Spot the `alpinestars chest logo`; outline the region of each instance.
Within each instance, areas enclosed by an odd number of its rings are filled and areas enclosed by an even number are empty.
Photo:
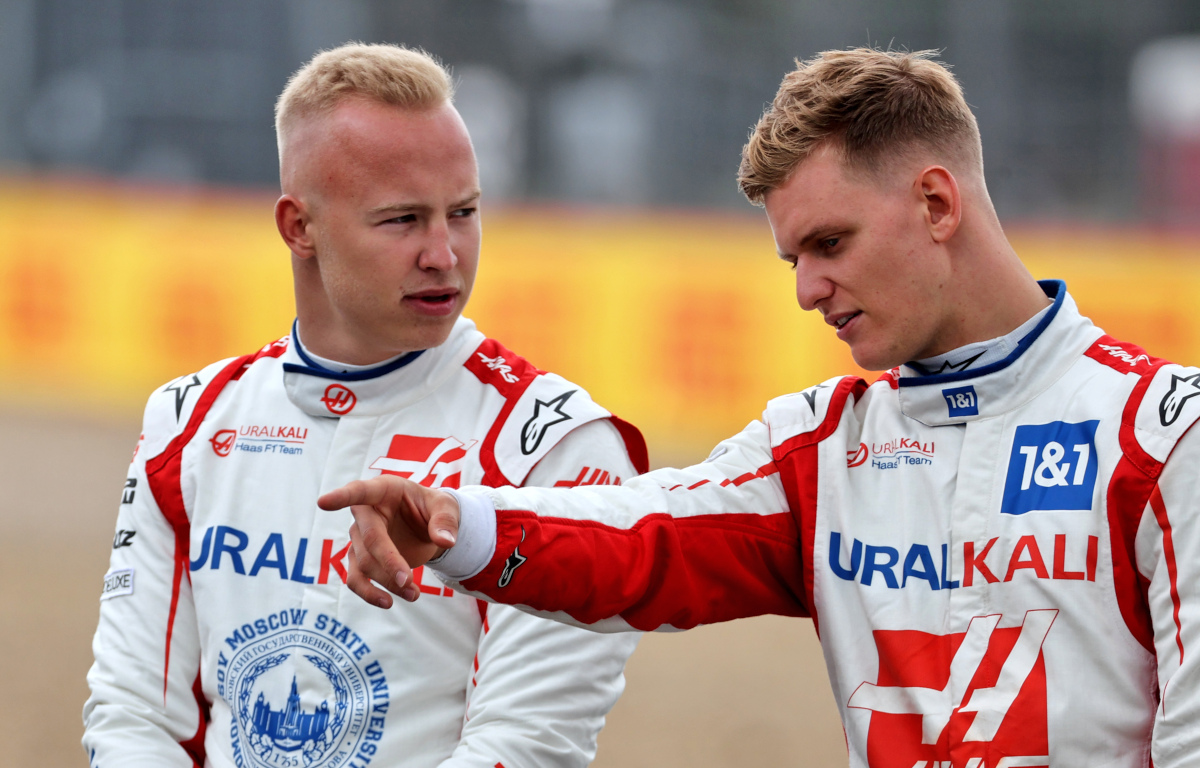
[[[538,449],[549,428],[557,424],[573,418],[562,410],[566,402],[578,390],[570,390],[548,401],[535,400],[534,412],[530,419],[523,425],[521,432],[521,449],[523,454],[531,455]]]
[[[1181,377],[1173,374],[1170,388],[1160,403],[1159,407],[1160,421],[1164,427],[1169,426],[1177,420],[1186,401],[1195,396],[1200,394],[1200,372],[1186,377]]]
[[[1027,611],[1019,627],[998,628],[1002,615],[973,617],[964,633],[937,635],[916,631],[881,630],[873,632],[879,658],[877,683],[864,682],[852,693],[847,706],[871,711],[867,740],[868,764],[874,768],[1009,768],[1049,768],[1045,661],[1041,649],[1058,613],[1057,609]]]

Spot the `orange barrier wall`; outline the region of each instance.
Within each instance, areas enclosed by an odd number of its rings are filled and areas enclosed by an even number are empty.
[[[535,362],[588,386],[599,401],[641,426],[663,457],[698,458],[716,441],[758,416],[767,398],[855,369],[847,351],[820,319],[796,308],[790,271],[775,256],[769,231],[761,214],[583,211],[564,209],[485,210],[483,256],[477,288],[467,312],[483,330]],[[195,193],[0,178],[0,393],[10,401],[82,409],[135,409],[154,386],[218,359],[252,350],[287,332],[293,312],[288,254],[273,227],[271,194]],[[1200,238],[1158,237],[1139,231],[1016,229],[1009,235],[1036,277],[1064,277],[1083,310],[1113,335],[1140,343],[1152,353],[1183,361],[1200,361],[1200,333],[1193,309],[1200,298]]]

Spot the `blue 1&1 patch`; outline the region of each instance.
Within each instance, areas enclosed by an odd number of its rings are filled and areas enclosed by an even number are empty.
[[[978,415],[978,400],[973,385],[942,390],[942,395],[947,404],[949,417],[954,418]]]
[[[1016,428],[1006,476],[1001,510],[1002,514],[1019,515],[1032,511],[1084,510],[1092,508],[1098,465],[1095,448],[1095,434],[1100,421],[1093,420],[1078,423],[1056,422],[1039,425],[1023,425]]]

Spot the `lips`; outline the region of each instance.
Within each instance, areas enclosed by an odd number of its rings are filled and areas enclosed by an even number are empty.
[[[438,316],[450,315],[457,306],[459,294],[458,288],[432,288],[406,294],[403,300],[404,304],[423,314]]]

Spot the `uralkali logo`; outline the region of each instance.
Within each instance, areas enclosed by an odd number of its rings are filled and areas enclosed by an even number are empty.
[[[338,416],[345,415],[351,412],[357,403],[357,398],[354,392],[341,384],[331,384],[326,389],[321,401],[330,412]]]
[[[1020,626],[1000,628],[1001,615],[976,616],[963,633],[937,635],[916,631],[875,631],[874,636],[879,656],[879,674],[876,683],[863,682],[850,697],[847,707],[872,711],[867,740],[868,763],[874,768],[939,768],[949,766],[968,768],[1040,768],[1049,766],[1047,726],[1046,670],[1042,647],[1058,613],[1055,609],[1026,611]]]
[[[236,451],[248,453],[284,455],[302,455],[308,432],[307,427],[289,425],[247,424],[234,429],[219,429],[209,441],[216,456],[225,457]]]
[[[870,459],[870,467],[877,469],[894,469],[903,466],[932,466],[935,453],[935,442],[901,437],[878,442],[860,443],[856,450],[847,452],[847,466],[851,468],[865,465]]]

